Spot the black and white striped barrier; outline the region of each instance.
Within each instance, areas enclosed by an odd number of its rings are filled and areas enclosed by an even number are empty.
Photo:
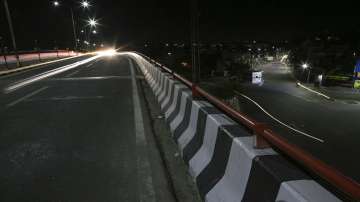
[[[232,120],[206,101],[193,101],[190,89],[181,83],[171,78],[169,74],[165,73],[137,54],[128,53],[139,65],[154,93],[165,116],[166,121],[169,125],[174,139],[177,143],[183,159],[189,167],[189,172],[194,178],[202,198],[206,201],[212,202],[255,201],[310,201],[323,202],[342,201],[333,194],[305,173],[272,149],[254,149],[254,136],[243,127]]]

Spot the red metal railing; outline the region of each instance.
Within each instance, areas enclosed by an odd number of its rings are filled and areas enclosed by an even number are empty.
[[[246,126],[256,134],[262,138],[268,143],[303,166],[306,169],[314,173],[343,193],[353,199],[360,201],[360,185],[359,183],[344,175],[334,168],[328,165],[322,161],[314,157],[309,153],[295,145],[290,143],[285,139],[273,131],[267,126],[252,119],[231,107],[219,99],[197,86],[188,80],[177,74],[168,68],[158,63],[146,56],[141,55],[160,67],[166,72],[172,74],[174,78],[179,80],[192,89],[193,93],[206,99],[226,114],[239,123]]]

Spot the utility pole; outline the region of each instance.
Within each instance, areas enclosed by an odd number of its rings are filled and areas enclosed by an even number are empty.
[[[191,33],[192,31],[191,37],[192,57],[192,81],[195,86],[200,82],[200,61],[199,42],[199,19],[198,4],[198,0],[190,0],[191,4]]]
[[[307,83],[311,82],[310,81],[310,76],[311,68],[309,68],[308,71],[307,79]]]
[[[20,63],[18,54],[17,49],[15,36],[12,23],[10,12],[8,6],[7,0],[3,0],[4,6],[6,13],[8,23],[9,27],[12,40],[14,52],[16,57],[17,63],[17,67],[20,67]]]
[[[6,56],[6,52],[4,46],[3,39],[0,35],[0,54],[4,55],[3,56],[6,68],[7,70],[8,68],[7,60]]]
[[[77,44],[78,46],[77,40],[77,36],[76,31],[74,17],[73,10],[71,7],[70,9],[72,21],[72,24],[74,37],[75,47],[75,51],[77,51]]]

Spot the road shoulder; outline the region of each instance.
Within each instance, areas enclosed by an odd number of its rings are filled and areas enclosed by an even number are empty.
[[[148,84],[147,84],[145,80],[141,80],[140,84],[142,89],[138,92],[143,95],[144,99],[143,101],[146,106],[144,110],[148,115],[149,120],[143,120],[151,123],[146,125],[150,125],[153,137],[152,137],[160,155],[161,159],[163,163],[165,173],[168,179],[168,184],[171,190],[175,197],[175,201],[194,202],[201,201],[200,196],[198,193],[196,186],[193,180],[187,171],[188,169],[181,157],[177,148],[176,143],[172,140],[170,130],[166,124],[164,120],[163,115]]]

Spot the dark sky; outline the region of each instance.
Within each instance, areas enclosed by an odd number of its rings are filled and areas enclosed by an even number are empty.
[[[321,0],[305,1],[297,1],[289,0],[285,1],[265,0],[200,0],[200,33],[202,41],[237,41],[246,39],[269,40],[284,40],[317,33],[324,30],[335,31],[353,31],[360,27],[359,8],[353,1],[325,1]],[[76,18],[80,25],[89,16],[96,16],[102,25],[99,29],[98,40],[103,40],[111,43],[126,44],[137,43],[146,41],[151,42],[188,41],[190,35],[189,26],[190,28],[189,0],[178,1],[162,0],[92,0],[93,7],[88,13],[79,8],[75,9]],[[71,47],[72,39],[72,31],[70,13],[64,6],[54,9],[49,0],[8,0],[12,15],[19,49],[30,49],[34,46],[35,40],[39,41],[40,47],[53,47],[55,43],[63,47],[67,46]],[[0,9],[0,34],[6,43],[10,42],[4,9],[1,4]],[[63,0],[62,5],[67,1]]]

